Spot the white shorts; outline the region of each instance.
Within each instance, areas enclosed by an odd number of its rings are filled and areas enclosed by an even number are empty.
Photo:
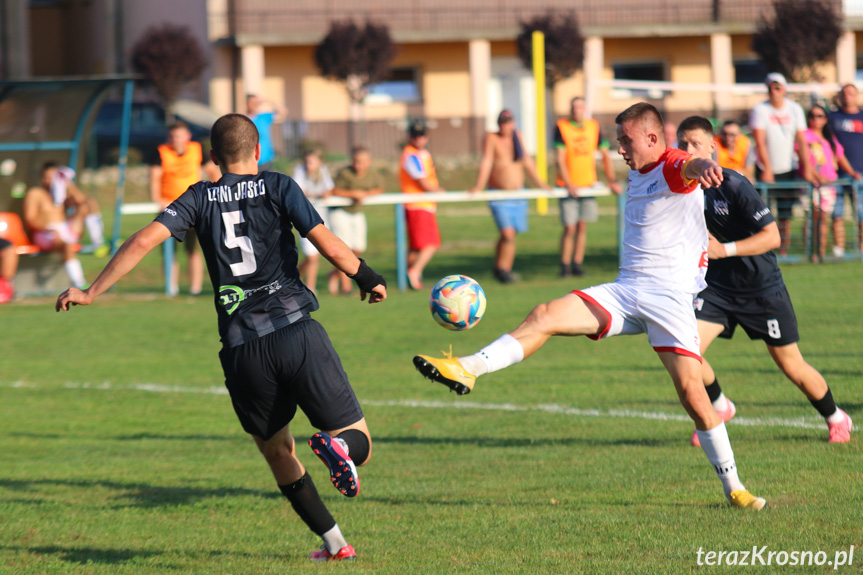
[[[307,239],[301,236],[299,237],[299,247],[304,256],[312,256],[320,254],[313,244]],[[310,201],[322,219],[325,226],[329,227],[328,216],[328,207],[319,205],[315,200],[310,200]]]
[[[695,294],[671,290],[653,289],[622,284],[615,282],[573,291],[575,295],[600,307],[609,320],[605,331],[595,336],[589,336],[592,340],[619,335],[630,335],[646,333],[650,344],[656,352],[671,352],[692,357],[701,361],[700,350],[700,342],[693,305]]]
[[[67,221],[48,224],[45,230],[40,230],[33,232],[33,242],[43,251],[49,251],[54,249],[55,239],[59,238],[64,244],[75,244],[79,241],[80,236],[74,232],[70,223]]]
[[[330,214],[331,228],[332,232],[343,241],[353,251],[359,253],[365,252],[367,247],[367,221],[364,213],[360,212],[352,213],[345,210],[336,208],[332,210]]]

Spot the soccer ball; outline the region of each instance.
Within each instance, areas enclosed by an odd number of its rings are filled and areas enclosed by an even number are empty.
[[[468,276],[460,275],[450,275],[437,282],[431,291],[430,300],[430,309],[433,317],[439,324],[447,329],[459,331],[470,329],[480,321],[486,309],[486,297],[483,289],[478,282]]]

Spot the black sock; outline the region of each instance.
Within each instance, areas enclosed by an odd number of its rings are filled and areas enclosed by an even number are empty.
[[[715,379],[713,383],[705,387],[705,389],[711,402],[715,402],[719,398],[722,393],[722,390],[718,382],[718,379]]]
[[[370,443],[368,438],[363,432],[356,429],[348,429],[336,436],[345,441],[348,446],[350,458],[354,461],[355,465],[359,466],[365,463],[369,456],[370,448]]]
[[[290,502],[294,510],[316,535],[321,536],[337,524],[321,500],[310,475],[306,472],[302,478],[291,484],[278,486],[280,490]]]
[[[818,400],[809,400],[822,417],[826,418],[832,415],[836,412],[837,408],[836,404],[833,398],[831,390],[828,387],[828,390],[822,398]]]

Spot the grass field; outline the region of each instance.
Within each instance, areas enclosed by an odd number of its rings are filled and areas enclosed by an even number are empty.
[[[362,494],[349,501],[327,486],[326,471],[303,443],[313,430],[301,414],[292,426],[303,460],[360,559],[348,565],[315,565],[305,558],[319,544],[279,494],[265,464],[238,425],[222,383],[212,297],[164,299],[157,253],[92,307],[55,315],[52,299],[28,300],[0,308],[0,573],[210,574],[354,572],[359,573],[686,573],[698,571],[697,552],[746,550],[767,545],[768,551],[825,551],[827,560],[855,545],[858,554],[837,572],[860,572],[863,561],[863,448],[858,435],[847,445],[827,445],[825,425],[803,396],[777,371],[762,346],[739,333],[733,341],[718,340],[707,353],[739,414],[728,425],[742,479],[753,492],[767,498],[771,507],[756,515],[729,508],[702,451],[687,444],[692,428],[660,363],[642,335],[596,343],[583,338],[554,340],[526,363],[481,379],[471,395],[459,398],[416,374],[410,361],[415,353],[434,353],[452,344],[455,354],[470,353],[516,325],[534,305],[576,288],[612,280],[616,271],[614,220],[605,216],[591,231],[587,278],[572,281],[556,278],[557,219],[532,215],[530,233],[520,237],[517,267],[526,281],[505,287],[492,282],[490,257],[496,232],[484,206],[441,209],[444,248],[427,270],[428,278],[466,272],[484,284],[489,302],[485,319],[469,333],[446,332],[431,320],[425,292],[391,293],[387,302],[371,307],[353,298],[323,296],[316,318],[327,327],[365,410],[374,439],[374,456],[361,473]],[[785,266],[784,274],[798,314],[804,356],[825,375],[840,405],[863,424],[861,264]],[[392,214],[384,208],[370,210],[370,264],[394,280]],[[823,573],[834,567],[774,566],[763,573]],[[148,220],[131,218],[123,223],[126,236]],[[85,266],[90,278],[104,262],[87,256]],[[743,567],[710,567],[709,572],[741,572]]]

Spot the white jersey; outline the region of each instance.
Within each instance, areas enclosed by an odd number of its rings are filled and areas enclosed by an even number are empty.
[[[755,129],[763,129],[765,134],[767,153],[771,163],[771,168],[774,174],[786,173],[796,169],[797,165],[795,149],[796,133],[807,130],[807,124],[802,107],[795,102],[785,99],[782,108],[774,108],[768,100],[754,106],[750,114],[750,128]],[[760,161],[756,161],[760,169],[764,168]]]
[[[624,247],[618,282],[643,287],[677,290],[696,294],[706,287],[708,234],[703,212],[704,206],[703,193],[696,181],[685,179],[684,170],[692,155],[677,149],[666,149],[657,163],[644,171],[633,170],[629,171],[629,184],[625,209]]]

